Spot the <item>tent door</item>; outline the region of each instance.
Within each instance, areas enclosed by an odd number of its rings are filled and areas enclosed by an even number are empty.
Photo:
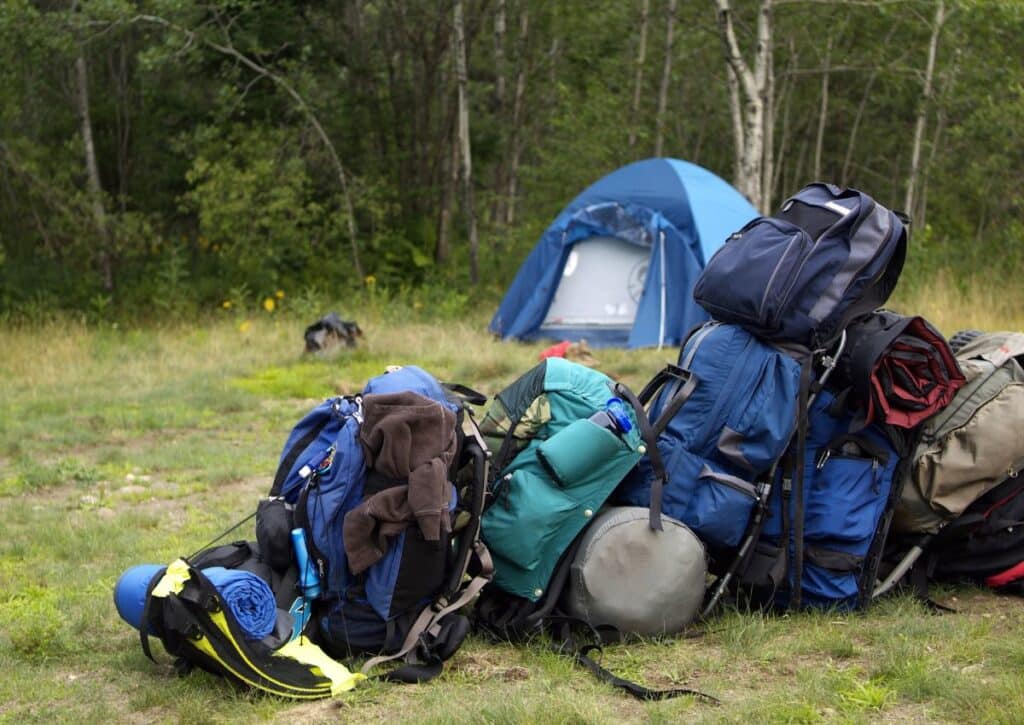
[[[575,244],[570,252],[557,288],[541,328],[616,329],[632,330],[646,281],[651,249],[610,237],[591,237]]]

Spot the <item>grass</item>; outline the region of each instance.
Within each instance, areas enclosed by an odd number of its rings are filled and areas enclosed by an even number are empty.
[[[932,616],[909,598],[889,598],[864,615],[794,614],[776,617],[725,610],[699,639],[630,642],[605,649],[605,666],[658,687],[686,685],[720,697],[720,707],[685,698],[645,704],[615,693],[543,646],[513,647],[472,639],[458,652],[439,681],[414,687],[372,683],[333,701],[302,705],[237,690],[205,673],[177,678],[166,656],[156,666],[143,657],[135,633],[117,617],[110,594],[120,572],[138,562],[162,562],[192,552],[251,511],[268,488],[284,438],[301,415],[325,396],[355,391],[388,364],[417,363],[446,380],[461,381],[492,395],[534,364],[542,345],[501,344],[484,335],[484,312],[457,322],[432,322],[417,314],[372,307],[354,314],[367,333],[359,347],[326,359],[301,356],[303,319],[264,315],[243,325],[236,319],[138,329],[91,328],[70,322],[0,330],[0,520],[0,721],[129,721],[206,722],[379,720],[465,722],[737,722],[1016,721],[1024,708],[1024,608],[975,588],[940,592],[960,613]],[[962,327],[1024,329],[1024,311],[1018,303],[981,291],[965,299],[959,288],[940,280],[919,297],[902,291],[894,307],[923,313],[948,335]],[[676,352],[671,350],[597,350],[597,367],[638,387]]]

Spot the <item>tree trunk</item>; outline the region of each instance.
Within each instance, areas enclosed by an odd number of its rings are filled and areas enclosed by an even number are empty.
[[[458,183],[459,171],[459,146],[449,133],[449,150],[443,161],[443,169],[442,188],[438,221],[438,230],[434,257],[437,264],[442,265],[447,262],[450,251],[451,212],[453,204],[455,189]]]
[[[656,132],[654,148],[654,157],[662,157],[664,134],[664,121],[667,104],[668,87],[670,83],[672,62],[674,26],[677,4],[677,0],[669,0],[666,15],[666,27],[664,60],[659,91],[656,119]]]
[[[791,38],[789,45],[789,57],[787,71],[784,78],[783,89],[780,94],[782,110],[782,128],[780,134],[780,145],[778,158],[786,159],[792,134],[791,119],[793,88],[795,84],[795,78],[791,72],[797,65],[798,57],[794,42]],[[773,198],[781,183],[784,163],[773,164],[773,172],[771,177],[768,181],[769,186],[767,190],[769,197]],[[787,196],[790,190],[786,189],[782,193]]]
[[[931,169],[939,152],[947,122],[945,100],[959,70],[959,51],[956,51],[956,56],[952,68],[946,76],[943,82],[943,86],[938,96],[937,117],[928,158],[923,167],[922,171],[919,197],[917,201],[917,208],[913,213],[912,219],[917,227],[923,230],[927,223],[927,195]]]
[[[461,161],[462,191],[462,205],[466,220],[469,249],[470,280],[473,285],[478,284],[479,274],[477,223],[474,205],[469,115],[468,82],[463,4],[461,0],[454,0],[453,8],[454,20],[454,44],[458,97],[458,117],[457,130]]]
[[[507,30],[506,7],[506,0],[497,0],[494,21],[494,59],[495,71],[493,117],[499,120],[499,138],[503,144],[508,142],[507,130],[501,128],[501,123],[506,117],[506,74],[505,47]],[[500,225],[504,219],[504,194],[506,169],[503,156],[499,154],[495,164],[492,191],[493,195],[490,207],[490,216],[492,223]]]
[[[734,184],[737,184],[742,174],[741,161],[745,145],[744,136],[744,129],[742,113],[742,104],[738,79],[731,65],[726,65],[726,74],[729,96],[730,116],[732,123],[734,150],[733,176]]]
[[[739,93],[730,93],[730,102],[736,105],[731,110],[734,116],[739,115],[743,131],[743,141],[737,165],[739,172],[734,184],[760,212],[764,213],[766,200],[763,190],[763,174],[765,151],[765,128],[774,126],[773,119],[766,119],[766,92],[768,88],[772,58],[772,29],[771,22],[772,0],[761,0],[757,17],[754,68],[750,67],[744,59],[736,37],[732,14],[731,0],[715,0],[719,29],[724,48],[726,62],[734,75]]]
[[[766,61],[765,84],[763,95],[765,104],[764,123],[764,143],[761,186],[762,192],[762,202],[761,207],[767,211],[771,209],[773,203],[772,184],[775,163],[774,148],[775,123],[776,119],[775,100],[774,55],[770,53]]]
[[[931,101],[934,70],[939,38],[945,18],[945,7],[944,0],[938,0],[929,45],[927,63],[925,71],[924,85],[918,111],[911,151],[910,173],[908,177],[904,207],[907,214],[913,214],[916,188],[920,173],[920,160],[926,121]]]
[[[819,113],[816,137],[813,171],[813,178],[816,182],[821,180],[821,169],[824,138],[828,109],[831,55],[833,44],[833,37],[830,33],[827,43],[822,74]]]
[[[518,173],[524,139],[524,108],[527,76],[529,69],[527,50],[529,26],[528,3],[523,2],[520,13],[519,34],[517,41],[516,81],[512,105],[510,137],[505,196],[505,224],[510,226],[515,223],[516,199],[518,191]]]
[[[628,143],[631,148],[635,146],[637,135],[637,125],[639,121],[639,110],[643,81],[643,77],[646,49],[646,41],[649,13],[650,0],[642,0],[641,7],[638,48],[636,57],[633,95],[630,114]]]
[[[114,287],[113,272],[113,262],[111,250],[111,238],[103,198],[103,191],[99,175],[92,129],[88,85],[88,72],[84,48],[80,48],[75,62],[76,100],[85,159],[87,187],[94,219],[100,238],[100,248],[97,255],[104,289],[108,292],[112,292]]]

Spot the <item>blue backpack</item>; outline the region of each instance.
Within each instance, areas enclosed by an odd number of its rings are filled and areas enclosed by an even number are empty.
[[[293,552],[280,533],[292,526],[301,528],[311,564],[319,578],[320,592],[312,601],[312,615],[307,633],[333,657],[344,658],[356,654],[379,654],[364,667],[364,671],[385,660],[401,658],[410,665],[387,674],[392,679],[423,681],[439,673],[440,663],[454,653],[469,629],[468,619],[454,613],[480,590],[492,574],[489,559],[479,537],[487,474],[487,453],[465,402],[483,403],[479,394],[461,398],[419,367],[405,366],[370,380],[360,396],[338,396],[320,404],[296,425],[286,442],[268,500],[261,507],[256,529],[261,548],[285,566]],[[441,531],[440,541],[427,541],[415,523],[386,538],[386,550],[378,561],[354,575],[346,553],[344,532],[346,515],[374,494],[409,482],[384,477],[368,466],[359,437],[365,396],[411,392],[454,413],[457,450],[446,473],[451,492],[448,516],[452,531]],[[468,570],[477,575],[471,582],[463,581]]]
[[[825,347],[843,331],[850,321],[883,305],[893,290],[905,260],[907,239],[906,218],[888,209],[860,191],[814,182],[788,199],[776,215],[756,218],[730,237],[706,265],[694,288],[694,299],[716,320],[741,325],[764,340],[796,343],[814,350]]]
[[[791,472],[780,468],[768,502],[768,514],[750,560],[738,579],[757,604],[779,607],[800,606],[846,610],[865,607],[871,600],[878,568],[900,487],[894,484],[901,459],[883,431],[874,425],[857,430],[853,414],[839,407],[833,394],[825,389],[817,395],[810,408],[804,459],[805,470],[803,515],[789,495],[785,479]],[[802,521],[803,563],[797,567],[795,556],[800,517]]]
[[[668,366],[639,395],[640,403],[649,404],[648,417],[657,436],[657,445],[622,484],[616,496],[622,504],[652,507],[686,524],[708,547],[713,567],[734,558],[764,490],[759,484],[787,448],[797,421],[797,404],[801,367],[798,361],[762,342],[741,327],[710,321],[691,334],[681,351],[678,366]]]

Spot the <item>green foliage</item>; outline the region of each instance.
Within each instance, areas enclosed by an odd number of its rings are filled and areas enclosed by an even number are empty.
[[[53,318],[55,309],[73,310],[92,322],[195,318],[233,300],[232,316],[259,310],[263,300],[281,290],[311,308],[313,296],[369,300],[382,309],[391,298],[453,317],[503,289],[543,228],[578,191],[609,170],[652,153],[665,49],[666,2],[650,3],[637,113],[632,108],[638,46],[639,2],[507,2],[501,67],[496,62],[495,3],[466,3],[472,165],[480,243],[481,291],[468,291],[467,224],[457,181],[455,75],[452,61],[450,5],[415,0],[401,3],[308,3],[91,0],[74,4],[9,0],[0,4],[0,272],[0,319],[29,321]],[[893,207],[902,205],[909,175],[911,138],[918,108],[925,111],[920,194],[906,279],[921,288],[941,277],[963,287],[998,270],[1007,276],[1024,266],[1024,221],[1019,179],[1024,175],[1024,71],[1019,61],[1024,15],[1020,1],[947,0],[948,15],[939,38],[932,97],[921,100],[935,3],[927,0],[896,3],[782,3],[773,11],[775,203],[816,175],[863,189]],[[712,2],[678,3],[664,125],[664,153],[697,162],[729,179],[735,162],[727,80]],[[76,66],[85,64],[90,123],[102,192],[89,192]],[[758,2],[733,0],[739,40],[747,52],[752,47]],[[443,232],[450,250],[447,263],[434,261]],[[819,163],[815,146],[820,121],[824,131]],[[827,108],[821,82],[827,69],[830,81]],[[509,198],[513,162],[516,192]]]
[[[310,179],[303,161],[296,153],[296,148],[283,132],[269,127],[249,128],[235,125],[222,135],[214,128],[200,134],[199,151],[186,178],[192,189],[183,196],[184,207],[198,217],[199,247],[216,254],[225,282],[249,285],[257,289],[272,290],[297,279],[310,267],[318,250],[329,249],[336,240],[323,239],[324,209],[312,196]]]

